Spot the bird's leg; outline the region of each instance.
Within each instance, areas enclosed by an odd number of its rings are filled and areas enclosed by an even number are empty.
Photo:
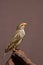
[[[15,45],[17,46],[14,46],[12,50],[14,51],[19,50],[18,47],[20,45]]]
[[[18,46],[20,45],[18,45],[14,48],[17,50],[19,50]]]

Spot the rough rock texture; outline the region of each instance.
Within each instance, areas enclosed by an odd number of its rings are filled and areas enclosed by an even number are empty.
[[[28,58],[27,57],[23,51],[21,50],[17,50],[13,51],[13,52],[11,56],[8,61],[7,61],[5,65],[37,65],[35,64]]]

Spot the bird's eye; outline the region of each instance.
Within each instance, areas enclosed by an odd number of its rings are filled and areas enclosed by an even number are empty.
[[[22,24],[21,26],[23,26]]]

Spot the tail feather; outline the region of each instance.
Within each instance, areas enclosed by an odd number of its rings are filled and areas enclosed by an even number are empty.
[[[9,49],[5,49],[4,54],[5,57],[6,55],[9,51]]]
[[[5,49],[5,53],[9,52],[10,49],[6,48],[8,49]]]
[[[13,43],[9,45],[8,46],[5,50],[5,53],[7,53],[13,49],[14,47],[14,43]]]

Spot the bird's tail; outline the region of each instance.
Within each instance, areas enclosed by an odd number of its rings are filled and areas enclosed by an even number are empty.
[[[7,54],[8,50],[6,49],[5,48],[4,55],[5,56]]]
[[[8,53],[10,49],[8,47],[6,50],[5,48],[5,53]]]
[[[8,45],[8,46],[5,50],[4,56],[5,54],[6,56],[6,52],[7,53],[13,49],[14,45],[15,44],[12,44]]]

